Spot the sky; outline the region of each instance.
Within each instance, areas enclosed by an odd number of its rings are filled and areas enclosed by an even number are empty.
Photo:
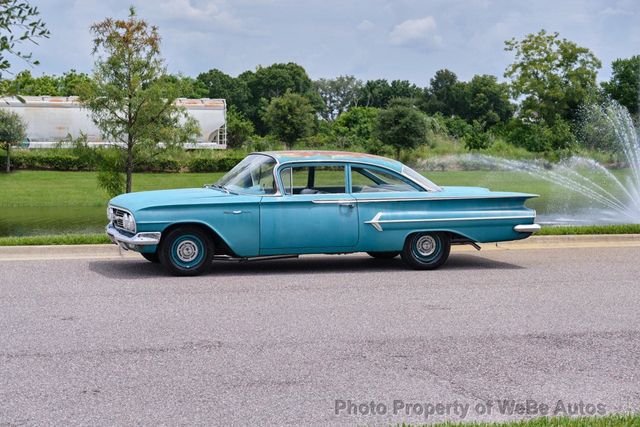
[[[31,68],[32,74],[60,74],[70,69],[85,72],[92,70],[90,25],[107,17],[126,18],[130,4],[135,6],[139,16],[158,26],[162,39],[161,51],[169,71],[190,76],[215,68],[234,76],[244,71],[278,62],[294,62],[302,65],[313,79],[352,75],[364,80],[381,78],[408,80],[420,86],[427,86],[435,71],[444,68],[454,71],[462,81],[476,74],[494,74],[502,80],[505,68],[513,59],[513,54],[503,50],[505,40],[546,29],[592,50],[603,63],[598,79],[602,81],[610,78],[612,60],[640,54],[640,2],[636,0],[421,0],[164,0],[31,0],[39,9],[51,32],[51,37],[40,41],[31,51],[42,64]],[[13,73],[28,67],[14,61]]]

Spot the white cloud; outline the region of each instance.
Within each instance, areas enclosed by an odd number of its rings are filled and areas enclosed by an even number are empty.
[[[398,45],[415,45],[427,47],[439,47],[442,43],[442,38],[437,32],[437,25],[434,16],[427,16],[420,19],[413,19],[407,20],[395,26],[390,33],[389,37],[391,44]]]
[[[164,18],[172,20],[183,20],[197,24],[218,25],[226,28],[237,29],[241,28],[241,21],[226,9],[223,1],[217,1],[197,2],[193,0],[163,0],[159,2],[153,2],[154,7],[158,9]]]
[[[368,31],[374,28],[375,26],[371,21],[364,19],[366,20],[364,20],[358,24],[356,28],[361,31]]]

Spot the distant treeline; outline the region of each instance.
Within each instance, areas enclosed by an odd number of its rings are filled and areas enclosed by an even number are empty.
[[[463,141],[468,150],[488,148],[497,137],[532,152],[570,152],[582,142],[592,148],[598,148],[592,137],[585,137],[581,131],[585,109],[611,98],[626,107],[633,116],[637,116],[640,88],[640,55],[613,61],[611,80],[599,84],[596,76],[602,64],[590,50],[553,34],[541,31],[521,39],[506,41],[506,50],[514,53],[513,63],[506,68],[503,83],[494,75],[475,75],[468,81],[460,81],[454,72],[446,69],[437,71],[427,87],[420,87],[406,80],[360,80],[351,75],[313,81],[302,66],[294,63],[279,63],[246,71],[235,77],[213,68],[196,76],[168,75],[164,77],[180,87],[180,96],[188,98],[225,98],[229,106],[228,128],[230,147],[240,147],[248,142],[278,140],[292,147],[302,139],[315,146],[329,145],[378,152],[414,147],[421,142],[429,144],[429,135],[440,133]],[[77,95],[77,86],[90,82],[92,76],[72,70],[60,76],[50,75],[35,77],[28,71],[19,72],[13,79],[0,81],[0,93],[64,96]],[[394,134],[385,134],[385,119],[393,128],[404,120],[419,121],[426,132],[414,129],[396,129]],[[416,134],[421,139],[410,141]]]

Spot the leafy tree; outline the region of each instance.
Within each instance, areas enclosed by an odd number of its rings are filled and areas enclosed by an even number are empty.
[[[422,90],[415,85],[406,80],[393,80],[390,84],[386,79],[368,80],[360,90],[360,94],[358,98],[358,105],[369,107],[386,108],[392,99],[398,98],[416,99],[422,97]]]
[[[375,80],[368,80],[360,90],[360,94],[358,98],[358,104],[366,107],[385,108],[388,104],[392,97],[391,85],[389,83],[386,79],[379,79]]]
[[[549,34],[542,30],[535,34],[529,34],[521,40],[512,39],[506,42],[505,50],[515,53],[515,61],[505,70],[505,76],[511,80],[513,98],[523,97],[521,115],[535,121],[542,120],[552,126],[557,118],[571,121],[576,118],[579,107],[597,93],[596,75],[601,63],[590,50],[565,39],[561,39],[558,33]]]
[[[264,119],[272,134],[284,142],[290,150],[298,140],[307,136],[310,134],[315,122],[314,111],[308,99],[302,95],[291,92],[287,92],[281,97],[277,97],[272,99],[264,114]]]
[[[30,64],[38,65],[38,61],[32,59],[32,54],[20,50],[20,44],[24,42],[32,42],[36,44],[39,38],[48,38],[50,34],[45,24],[39,17],[39,13],[38,8],[30,5],[28,1],[14,0],[0,0],[0,80],[3,76],[3,73],[7,73],[11,66],[8,56],[14,56]]]
[[[426,142],[427,136],[428,126],[425,114],[416,108],[409,100],[400,99],[396,99],[389,104],[387,109],[380,111],[377,124],[376,133],[379,139],[384,143],[391,146],[395,149],[397,158],[400,159],[401,150],[414,148],[421,144]]]
[[[234,107],[241,113],[246,114],[250,97],[251,95],[246,82],[241,79],[232,77],[216,69],[212,69],[204,73],[199,74],[196,79],[206,90],[206,96],[210,98],[218,98],[225,99],[228,105]]]
[[[163,75],[161,79],[177,87],[179,93],[179,97],[182,98],[196,99],[208,97],[208,92],[202,83],[196,79],[178,74],[179,75]]]
[[[87,74],[83,73],[78,73],[76,70],[72,69],[69,71],[64,73],[61,77],[57,78],[57,95],[62,96],[77,96],[79,93],[81,87],[90,84],[91,78]]]
[[[132,188],[132,176],[136,160],[143,155],[152,156],[167,148],[178,145],[193,138],[197,131],[197,127],[193,119],[189,119],[184,109],[177,107],[174,102],[179,95],[179,86],[161,78],[166,74],[159,50],[160,37],[156,27],[137,17],[133,6],[126,21],[108,18],[91,26],[94,38],[93,53],[96,57],[92,83],[82,87],[81,100],[90,111],[93,120],[104,136],[123,145],[121,152],[123,161],[114,161],[113,166],[119,168],[123,166],[126,176],[125,191],[130,192]]]
[[[242,114],[238,112],[236,108],[233,106],[227,110],[227,119],[226,123],[227,129],[227,146],[230,148],[240,148],[254,133],[254,127],[251,121],[247,120]]]
[[[424,92],[423,99],[420,106],[422,110],[429,114],[441,113],[445,117],[456,115],[462,116],[461,112],[463,104],[469,104],[465,99],[465,87],[463,83],[459,81],[455,73],[447,69],[437,70],[434,76],[430,81],[430,86]]]
[[[333,130],[338,139],[344,139],[348,143],[343,145],[353,145],[358,144],[364,146],[374,137],[380,110],[372,107],[353,107],[342,114],[333,122]]]
[[[357,104],[358,92],[362,86],[362,82],[353,76],[340,76],[334,79],[320,79],[314,82],[316,88],[324,104],[324,108],[320,112],[321,116],[328,121],[332,121],[345,111]]]
[[[552,126],[544,122],[533,122],[529,120],[517,118],[512,119],[506,126],[505,133],[508,141],[513,145],[522,147],[532,152],[549,152],[570,151],[576,144],[577,140],[571,129],[569,123],[559,117],[554,117]]]
[[[609,82],[604,82],[602,85],[605,92],[622,105],[626,107],[632,115],[640,113],[640,55],[636,55],[626,59],[618,59],[612,62],[612,76]]]
[[[470,82],[464,84],[465,94],[465,101],[464,110],[459,114],[470,122],[476,121],[483,123],[483,130],[499,123],[508,121],[513,115],[515,108],[510,101],[508,84],[502,83],[498,83],[496,76],[486,75],[475,75]]]
[[[485,130],[485,125],[474,119],[471,130],[464,138],[464,142],[467,149],[472,150],[479,150],[489,148],[491,144],[491,139],[489,134]]]
[[[294,63],[277,63],[266,67],[258,67],[255,72],[247,71],[238,76],[239,81],[247,85],[250,93],[250,98],[247,108],[241,111],[253,122],[257,132],[262,135],[266,133],[268,126],[263,120],[264,112],[269,105],[272,99],[284,96],[288,92],[299,94],[307,99],[309,105],[315,113],[323,109],[323,101],[315,89],[311,80],[303,67]]]
[[[27,96],[43,96],[45,95],[58,96],[58,86],[57,79],[53,76],[45,76],[34,78],[29,70],[25,70],[18,73],[13,80],[8,81],[9,92],[15,94]]]
[[[10,150],[13,145],[17,145],[25,139],[26,133],[26,124],[18,114],[4,109],[0,109],[0,144],[6,151],[6,172],[9,173],[11,164],[10,159]]]
[[[73,69],[63,74],[61,77],[53,75],[45,75],[38,77],[33,77],[30,71],[26,70],[19,72],[14,79],[4,81],[6,92],[16,94],[27,96],[73,96],[78,94],[80,86],[90,83],[90,77],[83,73],[78,73]]]

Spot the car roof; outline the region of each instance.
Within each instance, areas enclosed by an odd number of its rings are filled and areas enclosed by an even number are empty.
[[[337,151],[307,150],[292,150],[288,151],[268,151],[256,153],[257,154],[264,154],[273,157],[280,163],[284,163],[304,161],[321,161],[329,162],[333,161],[362,163],[389,168],[398,172],[402,172],[403,164],[398,161],[383,157],[364,153]]]

